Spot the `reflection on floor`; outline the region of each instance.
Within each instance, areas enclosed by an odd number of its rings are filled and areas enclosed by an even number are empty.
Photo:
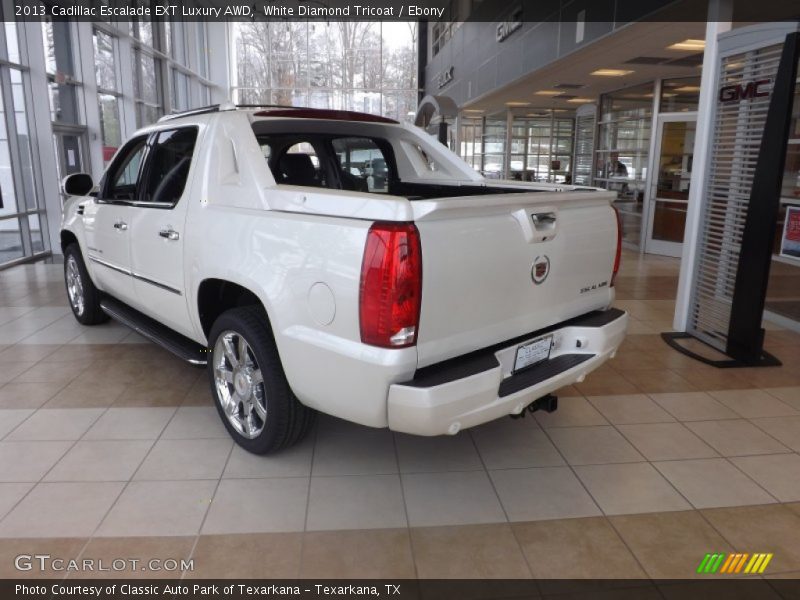
[[[617,287],[618,305],[631,313],[630,333],[616,359],[577,385],[561,390],[559,411],[515,421],[506,418],[450,437],[421,438],[368,429],[323,416],[306,443],[270,459],[248,455],[234,446],[215,413],[204,372],[184,364],[116,323],[82,329],[68,311],[59,265],[33,264],[0,272],[0,538],[0,577],[14,577],[13,557],[22,552],[86,558],[194,558],[194,570],[187,577],[558,577],[691,578],[706,552],[773,552],[766,576],[800,573],[800,335],[773,327],[767,331],[767,348],[785,363],[778,368],[715,370],[672,351],[657,334],[670,329],[677,283],[677,260],[626,254]],[[136,577],[165,574],[134,571]]]

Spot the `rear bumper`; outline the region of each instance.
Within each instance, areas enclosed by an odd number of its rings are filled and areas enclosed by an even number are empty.
[[[618,308],[591,313],[508,342],[418,370],[412,380],[391,385],[388,400],[388,423],[391,430],[421,435],[456,434],[459,430],[487,422],[508,414],[518,414],[531,402],[562,387],[579,381],[614,355],[624,338],[628,321],[628,314]],[[512,375],[517,346],[546,334],[553,334],[553,344],[550,359]]]

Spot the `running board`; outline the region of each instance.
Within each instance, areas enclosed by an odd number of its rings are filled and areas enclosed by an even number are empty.
[[[111,297],[105,297],[99,302],[104,312],[117,321],[127,326],[148,339],[158,344],[180,358],[194,365],[202,366],[207,364],[208,352],[206,348],[125,304]]]

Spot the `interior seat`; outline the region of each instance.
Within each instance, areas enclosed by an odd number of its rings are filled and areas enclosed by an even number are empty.
[[[285,153],[279,160],[278,165],[278,169],[280,176],[277,183],[282,183],[301,186],[319,186],[319,182],[317,178],[317,173],[309,155],[301,153]]]

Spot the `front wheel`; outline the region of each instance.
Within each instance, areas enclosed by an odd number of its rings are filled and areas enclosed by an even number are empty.
[[[71,243],[64,251],[64,274],[67,293],[71,309],[76,319],[83,325],[93,325],[105,322],[109,319],[108,315],[103,311],[100,305],[100,292],[94,285],[89,275],[82,257],[80,249],[77,243]]]
[[[224,312],[214,324],[209,335],[210,357],[208,368],[212,391],[218,411],[227,429],[237,443],[250,452],[257,454],[267,454],[292,445],[304,437],[313,423],[315,412],[301,404],[292,392],[284,373],[271,331],[264,313],[255,307],[241,307]]]

